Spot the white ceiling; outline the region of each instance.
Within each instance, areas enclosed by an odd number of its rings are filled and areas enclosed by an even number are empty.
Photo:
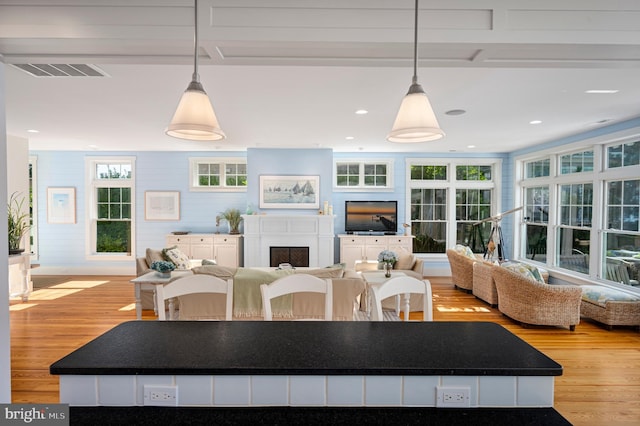
[[[178,150],[182,151],[243,150],[249,147],[309,148],[324,147],[338,151],[507,152],[640,116],[640,1],[620,0],[615,2],[559,0],[421,0],[418,79],[427,92],[446,137],[440,141],[405,145],[385,141],[401,100],[410,85],[412,73],[413,0],[199,0],[199,73],[228,139],[215,142],[187,142],[163,134],[181,94],[189,82],[193,68],[193,4],[191,0],[49,0],[0,0],[0,51],[6,63],[92,64],[106,73],[108,77],[34,77],[10,65],[4,69],[8,134],[28,138],[31,150]],[[615,94],[586,94],[588,89],[616,89]],[[466,110],[466,114],[454,116],[445,113],[456,108]],[[370,111],[365,115],[355,115],[358,108]]]

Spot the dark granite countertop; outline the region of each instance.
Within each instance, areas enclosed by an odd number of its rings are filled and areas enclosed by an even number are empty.
[[[404,322],[246,321],[131,321],[119,325],[51,365],[50,374],[111,375],[244,375],[458,375],[529,376],[556,376],[562,374],[563,367],[498,324],[486,322]]]

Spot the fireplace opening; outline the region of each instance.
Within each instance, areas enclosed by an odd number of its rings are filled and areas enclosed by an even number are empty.
[[[277,267],[283,263],[288,263],[294,267],[309,267],[309,247],[276,247],[272,246],[270,249],[270,267]]]

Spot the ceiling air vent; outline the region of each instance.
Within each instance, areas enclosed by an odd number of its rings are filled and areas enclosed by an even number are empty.
[[[35,77],[105,77],[108,75],[94,65],[84,64],[12,64],[13,66],[22,70]]]

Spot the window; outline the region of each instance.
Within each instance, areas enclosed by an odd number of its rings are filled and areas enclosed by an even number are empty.
[[[640,141],[636,141],[630,143],[620,144],[607,147],[607,164],[608,168],[626,167],[640,164]]]
[[[453,160],[444,164],[437,164],[419,159],[409,159],[407,170],[410,192],[410,217],[415,253],[445,253],[447,248],[459,243],[469,245],[474,252],[483,253],[491,231],[491,222],[486,222],[476,225],[477,222],[490,217],[495,209],[497,185],[494,176],[499,175],[498,168],[499,163],[477,164],[470,163],[456,164]],[[456,171],[452,177],[450,171]]]
[[[525,177],[530,178],[545,177],[550,175],[550,159],[542,159],[525,163]]]
[[[570,154],[562,155],[560,161],[560,174],[568,174],[584,172],[592,172],[594,169],[594,157],[593,150],[589,150]]]
[[[547,233],[549,218],[549,186],[533,186],[525,189],[524,206],[524,215],[525,227],[524,240],[526,251],[526,257],[529,259],[545,262],[547,253]]]
[[[89,157],[87,161],[87,197],[89,209],[89,219],[87,223],[89,239],[88,255],[89,259],[112,260],[127,260],[133,258],[135,251],[133,246],[134,224],[133,220],[134,180],[134,159],[130,157]]]
[[[246,159],[242,158],[223,157],[221,158],[190,158],[190,191],[246,191],[247,183],[247,168]]]
[[[591,278],[629,285],[640,279],[640,177],[640,143],[636,128],[627,134],[632,137],[631,142],[619,142],[608,144],[605,136],[585,142],[583,147],[573,152],[553,153],[543,153],[544,157],[522,160],[521,164],[519,185],[521,189],[520,196],[525,209],[519,237],[522,242],[519,257],[544,263],[546,267],[560,269],[569,276],[574,273],[587,275]],[[550,175],[543,176],[547,169]]]
[[[558,255],[556,262],[559,267],[582,273],[589,273],[589,257],[591,250],[590,244],[591,240],[591,230],[593,194],[593,183],[560,184],[560,222],[558,241],[559,246],[557,251]]]
[[[339,191],[360,190],[366,189],[368,191],[378,189],[382,189],[387,190],[393,188],[392,176],[393,164],[391,160],[368,161],[348,160],[337,160],[334,164],[334,189]]]

